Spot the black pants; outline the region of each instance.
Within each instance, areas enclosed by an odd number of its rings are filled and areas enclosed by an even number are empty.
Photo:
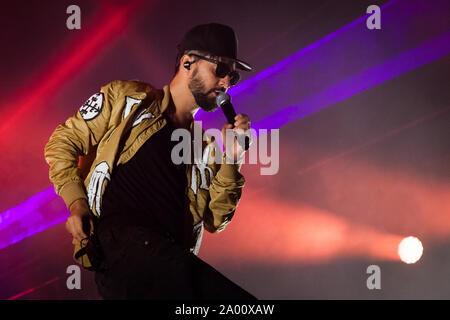
[[[105,299],[212,299],[255,300],[256,298],[228,279],[212,267],[169,238],[149,229],[138,227],[110,227],[97,232],[97,240],[103,252],[104,260],[102,271],[96,271],[95,279],[100,295]]]

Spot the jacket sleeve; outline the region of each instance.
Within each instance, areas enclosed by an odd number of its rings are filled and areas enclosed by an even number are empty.
[[[241,166],[237,164],[229,164],[223,163],[214,178],[211,182],[209,190],[211,199],[209,205],[210,213],[204,221],[205,229],[212,233],[222,231],[231,220],[234,214],[241,197],[243,187],[245,183],[245,180],[243,176],[239,171]]]
[[[81,198],[87,198],[83,183],[83,178],[79,164],[79,157],[87,155],[95,151],[96,147],[106,132],[108,128],[113,103],[115,99],[114,92],[114,81],[106,86],[102,87],[100,93],[94,95],[86,101],[76,114],[68,119],[62,124],[55,129],[45,147],[45,158],[50,167],[49,172],[49,179],[54,185],[56,193],[62,197],[68,209],[74,201]]]

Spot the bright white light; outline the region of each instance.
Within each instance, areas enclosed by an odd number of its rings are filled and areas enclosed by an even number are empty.
[[[403,239],[400,243],[398,247],[398,253],[402,261],[408,264],[411,264],[416,262],[421,258],[423,251],[423,247],[421,242],[418,238],[411,236]]]

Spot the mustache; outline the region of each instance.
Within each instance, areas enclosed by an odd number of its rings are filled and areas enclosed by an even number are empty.
[[[208,91],[206,94],[209,94],[217,91],[224,92],[225,92],[225,88],[221,87],[223,88],[214,88]]]

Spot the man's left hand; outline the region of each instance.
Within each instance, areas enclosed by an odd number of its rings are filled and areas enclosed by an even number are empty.
[[[239,114],[233,119],[235,120],[234,127],[230,124],[224,124],[222,130],[222,137],[223,143],[225,147],[226,157],[231,160],[232,158],[235,164],[236,163],[243,159],[244,153],[246,151],[243,147],[237,140],[236,135],[244,135],[248,136],[251,144],[251,138],[250,129],[251,123],[248,115],[243,114]],[[227,140],[227,135],[226,133],[228,129],[230,133],[233,133],[233,148],[228,147]]]

